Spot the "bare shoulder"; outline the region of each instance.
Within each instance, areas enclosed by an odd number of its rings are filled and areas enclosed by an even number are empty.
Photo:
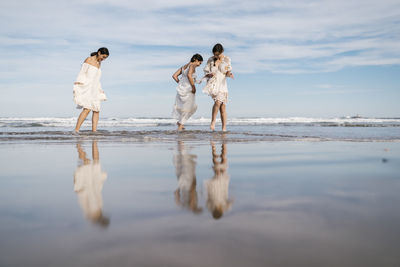
[[[189,64],[189,71],[191,72],[195,72],[195,68],[194,64]]]
[[[186,70],[189,66],[190,68],[190,65],[192,64],[188,63],[184,65],[181,69]]]
[[[85,63],[89,63],[93,64],[94,62],[94,61],[93,57],[87,57],[84,62]]]

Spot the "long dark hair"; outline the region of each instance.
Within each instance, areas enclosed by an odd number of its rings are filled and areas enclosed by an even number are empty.
[[[109,51],[106,47],[103,47],[99,48],[97,52],[93,52],[89,55],[92,56],[94,56],[98,54],[98,53],[107,55],[108,57],[109,55]]]
[[[190,62],[193,62],[197,60],[197,61],[202,62],[203,61],[203,57],[199,54],[194,54],[191,59]]]
[[[215,44],[212,50],[213,54],[217,52],[222,53],[224,52],[224,48],[223,48],[222,44],[218,43],[216,44]]]

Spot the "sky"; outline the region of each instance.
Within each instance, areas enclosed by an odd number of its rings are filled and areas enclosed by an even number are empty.
[[[188,62],[193,54],[200,53],[206,61],[214,44],[222,42],[226,54],[231,58],[235,79],[228,81],[229,92],[228,117],[334,117],[358,115],[373,117],[400,117],[400,0],[324,0],[270,1],[204,0],[200,1],[156,0],[137,1],[121,0],[6,0],[0,2],[0,48],[3,53],[0,59],[0,117],[71,117],[79,115],[80,110],[76,109],[72,99],[73,83],[85,58],[100,47],[108,47],[111,56],[102,63],[102,86],[109,99],[102,104],[101,117],[169,117],[175,100],[176,84],[171,77],[176,70]],[[194,117],[210,117],[213,100],[201,92],[202,86],[198,86],[196,100],[199,107]],[[195,71],[202,77],[204,64]]]

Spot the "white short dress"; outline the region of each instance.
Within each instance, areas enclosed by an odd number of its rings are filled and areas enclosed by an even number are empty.
[[[210,74],[214,74],[212,78],[209,78],[206,85],[202,91],[206,94],[212,97],[214,101],[219,101],[226,104],[228,100],[228,90],[226,78],[226,74],[228,71],[232,71],[231,61],[229,57],[225,56],[222,61],[217,68],[214,63],[214,57],[209,58],[205,67],[204,70],[205,75]]]
[[[176,98],[172,113],[172,117],[178,120],[179,124],[184,124],[195,112],[197,110],[197,106],[195,102],[195,94],[192,93],[192,88],[188,78],[189,67],[188,65],[186,69],[182,68],[182,75],[177,87],[176,88],[177,91]],[[193,72],[192,78],[195,80],[197,75]]]
[[[73,98],[76,105],[77,103],[77,108],[86,108],[90,110],[100,112],[100,102],[107,99],[102,89],[100,81],[101,73],[101,69],[87,63],[83,63],[80,71],[76,80],[76,82],[83,83],[78,85],[74,83],[73,94]]]

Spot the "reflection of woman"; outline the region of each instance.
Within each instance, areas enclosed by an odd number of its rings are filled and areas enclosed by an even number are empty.
[[[183,142],[179,140],[178,145],[178,150],[174,157],[174,163],[176,170],[176,174],[178,181],[178,187],[175,192],[175,200],[177,205],[188,209],[197,214],[203,210],[198,206],[198,197],[196,189],[196,176],[195,172],[196,166],[196,155],[189,154],[185,147]]]
[[[212,151],[213,163],[214,177],[206,181],[207,193],[207,207],[212,214],[214,219],[218,219],[222,217],[223,213],[227,211],[231,208],[232,202],[229,198],[228,194],[229,186],[229,182],[230,178],[227,172],[226,144],[222,144],[221,155],[217,155],[215,146],[212,142]],[[217,159],[220,158],[220,160]]]
[[[75,133],[79,132],[80,127],[90,112],[93,111],[92,120],[92,131],[96,133],[100,109],[100,102],[106,100],[106,97],[100,83],[101,71],[101,62],[109,56],[109,52],[107,48],[103,47],[96,52],[91,53],[90,57],[86,58],[85,62],[83,63],[73,88],[74,101],[77,105],[77,108],[83,108],[83,110],[79,116],[76,124]]]
[[[77,167],[74,176],[74,190],[77,194],[80,205],[87,219],[104,227],[108,226],[109,222],[109,218],[104,216],[102,212],[102,196],[101,194],[104,182],[107,177],[107,173],[101,170],[101,166],[99,160],[99,154],[96,140],[92,142],[92,153],[93,161],[89,160],[80,144],[77,144],[77,148],[79,156],[83,163],[83,164]]]
[[[226,131],[227,116],[226,111],[226,105],[228,98],[228,90],[226,78],[229,77],[234,78],[232,71],[231,62],[230,58],[223,54],[224,50],[223,46],[220,44],[216,44],[212,50],[214,56],[208,59],[207,63],[204,69],[205,76],[208,78],[207,85],[204,87],[203,92],[211,96],[214,101],[214,104],[212,110],[212,118],[210,127],[213,131],[215,128],[216,118],[218,111],[220,112],[222,125],[222,130]]]

